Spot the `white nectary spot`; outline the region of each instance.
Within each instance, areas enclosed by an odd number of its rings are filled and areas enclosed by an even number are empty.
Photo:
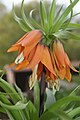
[[[24,59],[23,52],[21,52],[21,54],[16,58],[15,63],[17,64],[21,63]]]

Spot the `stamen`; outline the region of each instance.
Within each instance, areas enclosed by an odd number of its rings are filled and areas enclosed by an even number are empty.
[[[21,54],[16,58],[15,63],[17,64],[21,63],[24,59],[23,52],[21,52]]]

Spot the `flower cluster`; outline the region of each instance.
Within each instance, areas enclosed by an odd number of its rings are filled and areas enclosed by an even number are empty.
[[[44,70],[46,75],[46,79],[47,81],[52,80],[54,81],[58,79],[58,76],[61,80],[62,79],[66,78],[69,82],[71,79],[71,77],[70,68],[76,72],[78,71],[72,66],[70,61],[65,51],[64,50],[62,43],[58,40],[54,40],[52,47],[52,50],[49,49],[49,46],[45,45],[47,44],[42,44],[43,40],[43,35],[41,31],[39,30],[35,30],[31,31],[27,33],[17,42],[9,49],[8,48],[8,52],[17,51],[18,51],[18,56],[15,61],[16,69],[17,70],[23,69],[24,68],[34,70],[37,64],[37,70],[36,75],[37,73],[37,79],[39,80],[42,74],[43,70]]]
[[[61,80],[66,79],[69,81],[71,80],[71,76],[70,69],[71,69],[76,72],[78,72],[71,64],[71,63],[66,53],[60,40],[71,39],[77,40],[80,39],[78,34],[72,33],[72,28],[77,28],[78,25],[73,23],[71,23],[71,18],[76,15],[73,15],[73,8],[77,3],[80,0],[76,0],[72,2],[70,2],[70,5],[63,11],[61,6],[56,12],[56,0],[52,0],[52,2],[49,10],[47,13],[45,5],[43,0],[40,1],[40,10],[39,15],[40,19],[40,23],[39,23],[34,19],[32,14],[34,11],[35,10],[30,11],[30,17],[29,15],[30,21],[25,14],[24,9],[24,4],[23,6],[24,1],[25,0],[23,0],[21,6],[21,12],[22,18],[19,18],[14,11],[14,16],[15,20],[19,23],[20,27],[26,32],[27,32],[24,36],[9,49],[8,52],[17,51],[18,51],[18,56],[15,61],[14,64],[16,66],[16,70],[25,69],[23,68],[30,69],[33,71],[32,77],[31,75],[30,80],[34,85],[34,81],[39,80],[44,71],[45,75],[45,79],[49,82],[48,83],[54,84],[58,78],[63,79]],[[33,86],[32,84],[31,86]]]

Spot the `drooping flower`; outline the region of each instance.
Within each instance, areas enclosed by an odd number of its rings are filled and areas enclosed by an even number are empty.
[[[53,44],[53,56],[55,63],[55,67],[57,75],[61,78],[59,79],[63,79],[66,78],[69,82],[71,80],[71,76],[70,69],[71,69],[76,72],[78,72],[71,64],[71,63],[65,51],[64,50],[62,43],[58,40],[55,40]]]
[[[34,47],[38,44],[36,43],[39,43],[42,38],[42,34],[40,30],[34,30],[32,31],[31,31],[27,33],[17,42],[13,45],[12,46],[9,50],[8,48],[8,52],[18,51],[18,56],[15,61],[15,63],[17,66],[16,70],[17,69],[18,70],[24,68],[29,62],[27,59],[30,53],[33,54],[31,53],[35,50],[32,50],[36,48]]]
[[[29,32],[26,34],[8,50],[8,52],[17,51],[19,52],[19,54],[15,61],[16,66],[17,65],[16,69],[19,70],[26,67],[27,69],[31,69],[34,70],[35,66],[38,65],[37,74],[37,76],[38,80],[41,76],[41,71],[43,71],[43,66],[46,72],[46,78],[50,77],[51,79],[55,80],[56,78],[56,74],[54,70],[54,63],[53,65],[51,54],[49,49],[45,44],[44,46],[41,42],[43,38],[42,39],[42,35],[41,31],[37,30],[32,30],[34,31]]]

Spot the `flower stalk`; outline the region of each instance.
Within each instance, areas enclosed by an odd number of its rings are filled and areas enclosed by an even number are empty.
[[[40,84],[40,103],[39,116],[40,117],[44,111],[44,97],[45,93],[46,85],[45,77],[46,73],[45,69],[43,67],[43,70],[40,81],[39,86]]]

